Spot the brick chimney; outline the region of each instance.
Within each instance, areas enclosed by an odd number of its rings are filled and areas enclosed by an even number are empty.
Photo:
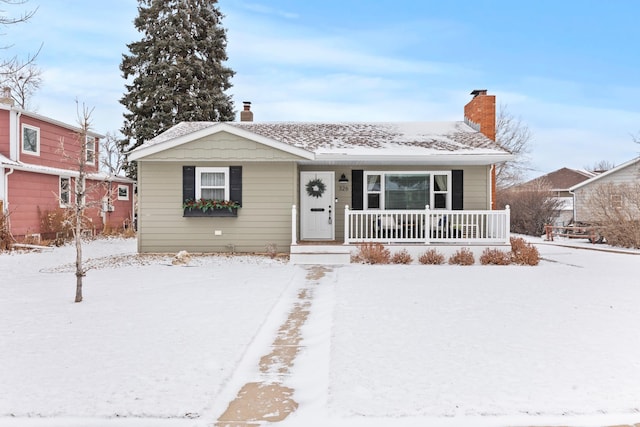
[[[243,104],[244,105],[243,110],[240,114],[240,121],[243,122],[253,122],[253,112],[250,110],[251,106],[251,102],[248,101],[244,101]]]
[[[487,95],[487,90],[473,90],[471,93],[473,96],[472,100],[464,107],[464,117],[466,122],[475,127],[483,134],[495,142],[496,138],[496,100],[495,95]]]

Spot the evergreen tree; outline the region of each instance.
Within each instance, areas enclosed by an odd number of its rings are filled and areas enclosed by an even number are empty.
[[[232,121],[235,116],[232,98],[224,92],[232,86],[230,80],[235,72],[222,64],[228,59],[226,52],[226,30],[220,25],[223,15],[218,9],[216,0],[139,0],[138,15],[133,24],[143,36],[141,40],[127,45],[131,55],[124,55],[120,68],[127,83],[127,92],[120,101],[130,111],[124,114],[125,121],[122,131],[125,138],[120,145],[121,150],[125,151],[135,148],[182,121]],[[126,165],[128,176],[136,177],[136,165]]]

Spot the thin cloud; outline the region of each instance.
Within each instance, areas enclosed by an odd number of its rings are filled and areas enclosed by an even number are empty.
[[[240,7],[248,11],[254,12],[266,15],[270,15],[282,17],[288,19],[296,19],[300,16],[296,13],[284,11],[272,8],[263,4],[253,3],[240,3]]]

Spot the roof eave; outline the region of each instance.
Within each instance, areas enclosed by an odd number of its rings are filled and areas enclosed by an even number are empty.
[[[571,187],[568,190],[572,192],[582,187],[590,184],[612,174],[620,170],[630,166],[640,161],[640,157],[637,157],[620,165],[600,174],[596,175],[591,178],[586,180]]]
[[[222,132],[226,132],[291,154],[298,156],[304,159],[311,160],[315,157],[314,153],[304,149],[286,144],[224,123],[217,123],[211,126],[153,145],[147,147],[143,146],[137,148],[130,152],[128,157],[130,161],[136,161],[157,153],[209,136]]]
[[[510,154],[479,154],[475,153],[465,154],[441,154],[407,155],[369,154],[356,155],[348,154],[325,153],[327,154],[317,154],[315,160],[300,163],[313,164],[377,164],[400,165],[458,165],[462,166],[477,165],[488,165],[513,160],[514,156]]]

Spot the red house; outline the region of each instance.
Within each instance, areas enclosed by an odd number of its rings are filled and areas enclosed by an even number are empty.
[[[62,222],[65,212],[75,201],[74,189],[80,161],[81,145],[77,138],[81,130],[77,127],[67,124],[15,107],[9,92],[6,88],[0,96],[0,211],[4,216],[9,232],[18,241],[30,238],[37,240],[55,238],[57,234],[63,232]],[[114,176],[100,171],[99,155],[101,135],[90,131],[87,136],[87,149],[84,164],[87,175],[86,186],[87,190],[86,231],[94,234],[128,227],[132,223],[134,208],[134,182],[126,177]]]

